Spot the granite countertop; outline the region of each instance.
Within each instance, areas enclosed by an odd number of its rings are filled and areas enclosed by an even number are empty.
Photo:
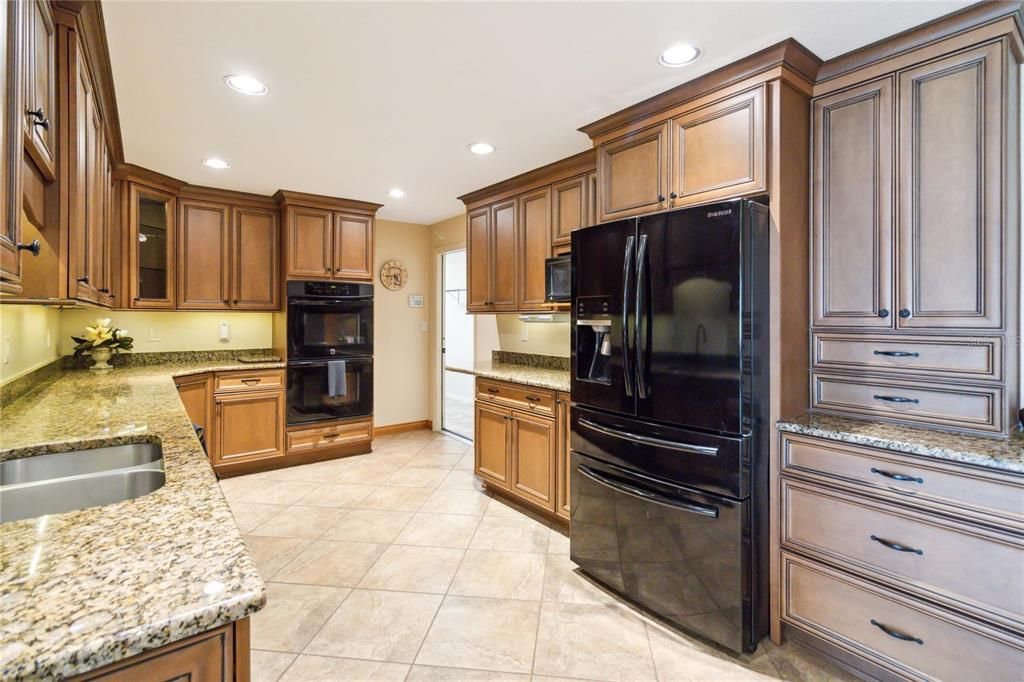
[[[570,371],[566,370],[512,363],[489,361],[481,361],[474,364],[472,369],[453,367],[445,367],[446,370],[479,376],[481,377],[553,390],[566,392],[570,391]]]
[[[890,450],[957,462],[1024,475],[1024,435],[1016,431],[1009,439],[973,436],[917,427],[843,417],[808,413],[792,418],[783,419],[778,422],[778,430]]]
[[[161,442],[167,479],[164,487],[136,499],[93,508],[0,524],[0,680],[64,677],[87,671],[250,615],[265,605],[265,586],[244,543],[174,386],[173,377],[222,370],[281,368],[284,362],[243,364],[231,359],[123,367],[103,374],[82,370],[61,372],[0,411],[0,460],[86,447],[143,442]]]

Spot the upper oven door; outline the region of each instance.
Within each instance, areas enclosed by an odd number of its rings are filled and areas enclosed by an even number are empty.
[[[373,354],[373,300],[303,299],[290,299],[288,303],[288,357],[292,359],[301,358],[310,359],[343,356],[368,356]]]

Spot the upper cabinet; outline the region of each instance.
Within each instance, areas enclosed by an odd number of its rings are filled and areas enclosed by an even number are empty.
[[[599,146],[597,154],[598,177],[601,184],[600,191],[599,220],[603,222],[668,208],[669,130],[668,122],[637,131],[629,133]]]
[[[30,0],[24,3],[25,23],[24,57],[27,76],[24,78],[23,127],[25,150],[46,179],[52,181],[56,178],[55,166],[57,103],[57,69],[56,26],[50,4],[44,0]]]
[[[552,244],[556,246],[562,246],[570,243],[572,231],[589,225],[588,186],[588,179],[586,175],[581,175],[551,186],[551,214]]]
[[[22,89],[11,87],[6,80],[0,90],[0,292],[18,294],[22,289],[21,282],[20,229],[21,163]],[[0,64],[5,74],[15,73],[19,66],[17,61],[23,27],[20,12],[25,8],[22,2],[2,2],[0,6]]]
[[[518,198],[518,240],[517,249],[519,254],[518,265],[518,288],[517,307],[520,311],[534,309],[543,310],[545,303],[545,281],[546,277],[545,260],[551,255],[552,241],[551,218],[551,189],[545,187],[523,195]]]
[[[517,250],[517,203],[515,199],[508,199],[492,205],[490,218],[492,254],[491,265],[491,281],[489,306],[491,311],[515,311],[518,298],[518,281],[519,271],[517,263],[522,254]]]
[[[234,207],[232,213],[230,287],[232,308],[243,310],[275,310],[279,307],[280,295],[279,272],[280,268],[279,245],[280,241],[278,215],[278,210],[248,207]]]
[[[129,182],[128,195],[129,204],[127,234],[129,307],[141,309],[173,309],[175,305],[174,283],[175,275],[175,237],[174,233],[175,215],[175,198],[173,194]]]
[[[374,277],[374,217],[381,204],[292,192],[281,190],[274,196],[283,211],[284,231],[284,266],[286,279],[323,279],[372,281]]]

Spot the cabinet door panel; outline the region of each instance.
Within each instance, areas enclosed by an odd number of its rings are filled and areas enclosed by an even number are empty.
[[[333,215],[330,211],[304,208],[288,208],[286,213],[288,246],[287,277],[298,279],[325,279],[330,277],[332,272],[332,245],[333,236],[332,221]]]
[[[570,417],[570,394],[558,392],[556,405],[557,409],[556,434],[557,441],[556,456],[556,475],[557,491],[555,511],[557,515],[566,519],[570,518],[570,444],[571,440]]]
[[[570,244],[571,231],[587,226],[588,210],[587,202],[588,198],[587,176],[579,176],[555,185],[551,188],[552,218],[552,245],[559,245]]]
[[[1003,273],[1001,258],[1002,192],[1002,160],[1009,146],[1004,125],[1003,58],[1001,43],[997,43],[967,51],[899,74],[899,132],[900,168],[899,183],[900,327],[1001,328]]]
[[[601,222],[667,208],[669,123],[628,134],[601,145],[598,151],[598,174],[601,182],[600,197],[600,218]]]
[[[891,327],[895,316],[892,304],[892,258],[893,226],[892,215],[893,133],[894,111],[892,78],[886,78],[814,101],[812,107],[812,171],[813,325],[821,326]]]
[[[174,228],[175,201],[172,195],[132,184],[129,190],[129,283],[131,299],[129,303],[132,308],[174,309],[174,273],[175,251]]]
[[[586,179],[586,187],[587,191],[586,202],[586,216],[584,220],[584,226],[592,226],[596,224],[600,221],[600,217],[598,209],[599,203],[599,196],[598,173],[595,171],[587,174]]]
[[[545,260],[551,255],[550,194],[548,187],[519,197],[518,201],[519,231],[518,248],[519,268],[518,283],[519,287],[518,310],[544,310],[545,296]],[[500,251],[494,255],[499,261],[504,255]]]
[[[21,122],[20,114],[23,108],[21,91],[9,91],[0,88],[0,291],[15,293],[21,293],[21,255],[16,246],[20,240],[22,191],[20,177]],[[10,61],[14,53],[12,46],[17,44],[23,3],[0,3],[0,64],[6,74],[12,73],[18,65]]]
[[[229,208],[226,204],[210,203],[182,199],[178,201],[179,215],[177,230],[178,234],[178,276],[177,307],[184,309],[223,309],[229,307]]]
[[[44,0],[34,0],[25,4],[26,19],[25,54],[27,70],[25,81],[23,111],[19,112],[24,123],[26,151],[47,180],[55,179],[54,157],[56,134],[56,29],[50,4]],[[38,115],[28,115],[28,111],[38,112]]]
[[[671,189],[673,206],[684,206],[729,197],[760,192],[766,189],[764,86],[679,116],[672,121],[673,148]]]
[[[189,418],[193,424],[197,424],[204,429],[209,455],[213,457],[212,447],[213,403],[213,398],[211,390],[211,375],[184,377],[175,380],[179,396]]]
[[[490,484],[505,489],[509,488],[510,411],[494,407],[477,401],[475,405],[475,429],[474,433],[475,473],[486,480]]]
[[[554,420],[519,412],[512,412],[512,468],[511,491],[543,507],[549,511],[555,511],[556,487],[555,456],[556,444]]]
[[[93,87],[79,42],[73,58],[75,79],[73,95],[75,118],[73,144],[71,184],[69,188],[71,224],[69,235],[68,289],[70,297],[84,301],[95,302],[97,297],[92,282],[94,265],[93,255],[96,248],[92,241],[96,237],[95,222],[95,210],[93,206],[96,165],[96,114]]]
[[[488,311],[490,302],[490,209],[486,206],[467,213],[467,263],[468,273],[467,310],[471,312]]]
[[[491,296],[490,300],[493,311],[515,311],[517,306],[517,292],[518,257],[516,245],[517,239],[516,203],[515,198],[492,205],[491,210],[491,235],[490,246]]]
[[[257,392],[215,396],[216,407],[215,426],[217,445],[214,463],[219,464],[241,460],[258,459],[283,455],[285,443],[284,432],[284,391]]]
[[[334,217],[334,277],[342,279],[372,280],[374,267],[373,260],[373,219],[366,216],[338,213]]]
[[[232,307],[239,309],[277,310],[279,299],[278,216],[277,211],[248,208],[235,208],[233,212],[232,252]]]

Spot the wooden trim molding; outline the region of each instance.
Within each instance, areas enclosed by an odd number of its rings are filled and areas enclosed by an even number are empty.
[[[279,189],[272,197],[281,208],[291,205],[298,205],[335,211],[355,212],[373,216],[384,205],[375,203],[343,198],[332,197],[289,190]]]
[[[128,181],[174,194],[178,194],[187,183],[167,175],[133,164],[120,162],[115,165],[113,175],[115,181]]]
[[[400,423],[382,426],[375,426],[373,430],[373,436],[376,437],[400,433],[425,429],[432,430],[432,421],[428,419],[424,420]]]
[[[593,148],[534,169],[458,197],[458,199],[468,206],[481,203],[488,203],[531,190],[537,187],[561,181],[579,175],[583,175],[594,170],[596,166],[596,152]]]
[[[205,186],[185,185],[179,191],[179,198],[202,200],[214,202],[229,203],[233,205],[276,210],[277,205],[273,197],[245,192],[217,188]]]

